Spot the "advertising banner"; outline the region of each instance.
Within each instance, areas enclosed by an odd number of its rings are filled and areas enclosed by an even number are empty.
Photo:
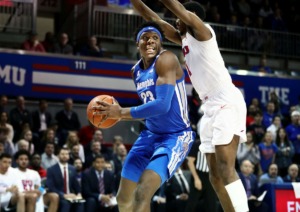
[[[44,54],[24,53],[24,51],[8,51],[0,50],[0,94],[5,94],[9,96],[23,95],[27,98],[42,98],[60,100],[70,97],[76,101],[87,102],[97,95],[104,94],[112,95],[118,100],[120,104],[133,105],[140,104],[131,76],[130,71],[136,61],[120,61],[108,59],[95,59],[73,56],[61,56],[50,54]],[[289,106],[297,104],[300,93],[300,79],[292,78],[281,78],[273,76],[267,76],[251,75],[246,72],[241,73],[237,72],[231,72],[233,82],[243,93],[247,103],[253,98],[258,98],[263,104],[267,102],[270,91],[275,91],[280,98],[282,110],[288,111]],[[191,95],[192,85],[187,77],[187,92]]]
[[[294,190],[290,189],[275,189],[275,196],[276,200],[275,201],[276,207],[276,211],[281,212],[300,212],[300,199],[296,199],[295,196]]]

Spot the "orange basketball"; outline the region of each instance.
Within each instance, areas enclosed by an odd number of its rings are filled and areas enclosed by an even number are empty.
[[[89,103],[87,107],[87,115],[88,119],[95,127],[100,128],[109,128],[116,124],[119,120],[120,119],[110,119],[105,116],[107,115],[103,115],[95,114],[96,110],[93,109],[93,106],[95,106],[99,105],[95,102],[98,101],[103,101],[110,104],[118,104],[117,100],[113,97],[108,95],[101,95],[94,97]]]

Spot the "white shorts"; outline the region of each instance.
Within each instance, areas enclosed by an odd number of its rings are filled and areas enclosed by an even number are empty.
[[[12,197],[12,194],[10,192],[7,192],[0,194],[2,196],[0,197],[1,201],[0,203],[2,208],[8,209],[9,204]]]
[[[224,145],[229,144],[232,140],[234,135],[240,136],[240,142],[246,142],[246,113],[247,111],[245,101],[243,96],[239,89],[233,86],[220,88],[212,94],[206,97],[203,101],[202,109],[204,113],[200,121],[199,131],[201,142],[201,144],[199,148],[202,153],[215,153],[215,145]]]

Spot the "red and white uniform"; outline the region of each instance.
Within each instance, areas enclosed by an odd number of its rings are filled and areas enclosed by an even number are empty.
[[[204,115],[201,120],[200,127],[200,133],[201,141],[200,150],[204,153],[211,153],[215,152],[215,145],[224,145],[230,143],[234,134],[240,136],[240,141],[242,142],[246,141],[246,105],[242,93],[234,86],[230,75],[225,65],[218,47],[214,30],[207,24],[204,25],[211,31],[212,37],[206,41],[197,41],[192,35],[187,32],[186,37],[182,39],[182,46],[186,64],[187,70],[194,88],[195,88],[203,102],[202,109],[204,111]]]
[[[6,173],[5,174],[1,174],[0,172],[0,187],[1,203],[0,201],[1,207],[8,209],[7,208],[8,206],[12,196],[12,193],[8,192],[6,192],[6,189],[12,187],[10,186],[15,186],[20,187],[21,185],[20,181],[17,176],[17,171],[15,168],[9,167]]]
[[[18,169],[17,170],[17,175],[21,182],[21,187],[19,187],[19,191],[21,192],[33,190],[37,187],[38,189],[41,185],[41,180],[40,176],[37,171],[29,169],[26,169],[26,171],[22,171]],[[43,194],[42,194],[36,203],[36,208],[35,212],[40,212],[44,211]]]

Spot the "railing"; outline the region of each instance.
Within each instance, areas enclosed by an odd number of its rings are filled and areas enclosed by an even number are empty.
[[[20,33],[24,34],[35,30],[36,28],[36,24],[37,4],[37,0],[3,0],[1,1],[0,2],[0,32],[7,32]]]
[[[215,30],[219,44],[220,49],[230,51],[246,53],[254,53],[258,54],[265,53],[274,56],[300,58],[300,35],[290,33],[273,31],[251,28],[247,28],[229,25],[225,25],[210,23],[210,24]],[[143,22],[143,18],[131,9],[94,6],[93,11],[92,30],[91,28],[92,33],[102,38],[132,41],[134,32],[138,25]],[[164,19],[174,25],[176,19]],[[165,43],[169,45],[175,45],[169,42]]]

